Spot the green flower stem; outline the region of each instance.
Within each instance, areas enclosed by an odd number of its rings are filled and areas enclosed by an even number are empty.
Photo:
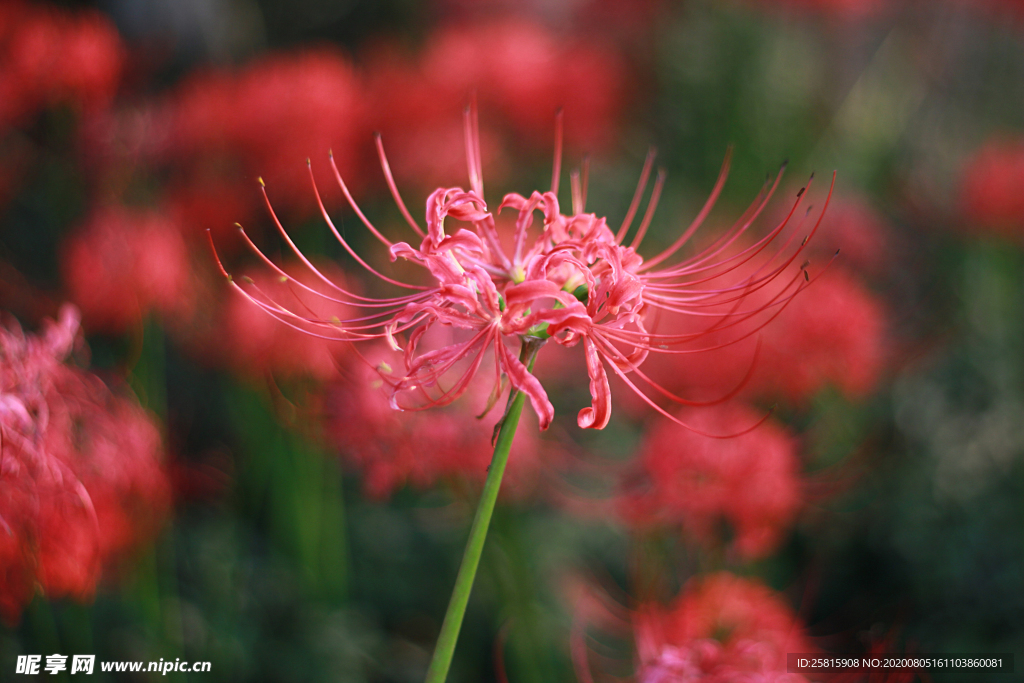
[[[426,677],[426,683],[445,683],[481,556],[513,440],[525,402],[525,394],[515,390],[511,396],[496,439],[494,452],[482,493],[470,531],[469,537],[437,643]],[[525,337],[520,358],[531,371],[538,350],[543,341]]]

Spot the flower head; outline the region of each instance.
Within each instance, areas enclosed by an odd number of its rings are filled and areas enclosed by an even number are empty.
[[[120,333],[152,310],[172,317],[181,317],[190,310],[194,297],[194,284],[191,279],[187,245],[177,225],[155,212],[136,211],[120,207],[107,207],[95,211],[82,228],[64,244],[62,269],[73,299],[82,311],[87,328]]]
[[[734,547],[741,556],[749,558],[765,556],[779,544],[801,505],[801,486],[795,440],[780,426],[771,421],[754,431],[724,442],[714,441],[666,421],[657,421],[640,447],[636,476],[619,500],[621,514],[636,525],[680,524],[700,541],[715,542],[720,520],[726,520],[735,532]],[[728,403],[694,412],[687,422],[709,432],[733,433],[756,421],[756,412],[740,404]]]
[[[111,100],[119,84],[125,49],[112,22],[99,12],[70,12],[53,7],[18,0],[0,5],[0,125],[17,125],[43,108],[60,104],[70,104],[81,110],[96,110],[105,107]]]
[[[63,362],[74,346],[78,330],[78,313],[66,305],[58,323],[49,323],[42,335],[25,335],[16,326],[0,327],[0,615],[13,622],[38,587],[51,597],[87,597],[93,593],[102,568],[158,527],[169,504],[169,487],[161,461],[163,451],[158,427],[136,402],[114,395],[98,377]]]
[[[989,141],[977,151],[965,164],[962,174],[960,190],[960,201],[967,229],[981,233],[987,232],[1018,240],[1024,232],[1024,199],[1019,190],[1024,174],[1024,139],[1007,139],[997,138]]]
[[[690,580],[669,608],[652,605],[641,607],[634,617],[639,665],[637,680],[641,683],[727,682],[746,681],[753,683],[805,683],[806,679],[800,675],[787,673],[787,652],[815,652],[806,639],[799,619],[781,597],[759,582],[723,572]]]
[[[465,127],[469,188],[437,188],[426,200],[425,229],[413,218],[397,190],[379,136],[376,145],[390,190],[410,229],[420,238],[419,245],[387,239],[360,210],[332,159],[335,179],[361,222],[387,249],[393,261],[400,258],[421,267],[430,277],[430,285],[407,284],[379,271],[354,251],[328,215],[310,169],[314,192],[323,216],[337,240],[365,270],[407,293],[386,299],[370,299],[334,283],[299,252],[274,213],[263,185],[265,201],[283,239],[307,268],[333,291],[327,298],[363,309],[361,314],[344,320],[318,318],[307,309],[291,309],[260,287],[235,281],[220,267],[233,286],[257,306],[285,324],[315,336],[349,342],[383,339],[404,354],[404,370],[380,373],[389,384],[392,408],[409,410],[449,404],[465,392],[471,380],[486,364],[497,396],[505,382],[527,395],[543,429],[549,427],[555,411],[544,389],[530,369],[534,352],[544,342],[583,348],[590,381],[591,405],[580,410],[577,423],[584,428],[604,428],[611,414],[609,370],[664,416],[683,424],[644,393],[640,385],[680,403],[691,403],[650,380],[640,367],[650,353],[685,354],[712,351],[754,334],[812,280],[803,268],[783,278],[820,222],[820,218],[796,246],[794,233],[778,249],[770,249],[805,196],[802,189],[788,217],[762,238],[739,250],[732,248],[762,211],[782,176],[771,182],[738,222],[704,251],[671,263],[703,222],[721,191],[729,165],[727,161],[709,198],[693,223],[664,251],[647,260],[636,251],[650,226],[665,177],[659,173],[640,226],[626,243],[653,167],[653,154],[648,157],[634,199],[620,227],[614,231],[605,218],[585,212],[587,167],[572,175],[571,213],[564,213],[558,197],[561,162],[561,124],[559,119],[553,177],[549,191],[507,195],[493,211],[485,200],[475,108],[467,110]],[[682,334],[661,334],[647,331],[647,317],[655,313],[708,318],[707,328]],[[517,213],[511,245],[501,242],[495,216],[505,209]],[[311,294],[319,292],[284,272],[244,237],[266,264],[293,287]],[[710,333],[733,333],[730,341],[701,344]],[[748,307],[752,292],[772,292]],[[717,312],[724,304],[731,311],[724,318]],[[439,342],[437,331],[451,332]],[[521,347],[518,356],[509,344]]]

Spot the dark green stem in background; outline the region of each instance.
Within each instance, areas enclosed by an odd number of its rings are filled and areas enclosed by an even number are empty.
[[[455,585],[426,677],[426,683],[444,683],[448,673],[478,567],[513,440],[525,402],[525,394],[519,391],[513,391],[509,398],[508,406],[500,424],[492,459],[457,576]],[[520,360],[531,370],[542,341],[524,337]]]

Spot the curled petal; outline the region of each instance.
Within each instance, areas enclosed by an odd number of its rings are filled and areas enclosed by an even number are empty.
[[[450,302],[464,306],[468,312],[479,314],[481,310],[476,294],[470,287],[463,285],[444,285],[439,289],[439,294]]]
[[[429,196],[426,203],[426,220],[428,228],[427,236],[424,240],[424,245],[430,243],[435,246],[443,239],[444,235],[443,225],[445,214],[443,210],[444,198],[448,191],[443,188],[439,188],[433,192]]]
[[[422,261],[421,254],[419,250],[412,248],[407,242],[399,242],[392,245],[389,249],[391,260],[395,261],[400,257],[418,262]]]
[[[603,429],[608,423],[611,414],[610,389],[608,379],[596,346],[590,338],[586,337],[584,341],[586,359],[590,381],[590,390],[592,398],[592,406],[582,409],[578,414],[578,424],[580,428]]]
[[[404,351],[397,342],[394,335],[394,331],[398,324],[396,320],[390,324],[385,326],[384,330],[385,332],[385,338],[390,348],[395,351]]]
[[[497,210],[499,215],[504,208],[509,207],[519,211],[526,205],[529,200],[519,193],[509,193],[504,197]]]
[[[458,220],[470,222],[479,221],[490,215],[486,210],[486,203],[476,192],[463,192],[459,189],[448,201],[444,207],[445,213]]]
[[[483,251],[483,242],[477,234],[465,229],[460,229],[453,235],[445,237],[440,243],[438,247],[438,251],[459,248],[471,253],[479,253]]]
[[[541,384],[499,339],[495,342],[496,351],[499,355],[502,369],[509,378],[514,389],[524,392],[530,400],[532,406],[539,419],[540,430],[546,430],[552,422],[554,415],[554,409],[547,396]]]
[[[566,306],[578,303],[573,295],[565,291],[555,283],[548,280],[530,280],[518,284],[509,286],[506,290],[506,303],[510,309],[519,306],[529,306],[535,303],[537,299],[546,298],[554,298]]]

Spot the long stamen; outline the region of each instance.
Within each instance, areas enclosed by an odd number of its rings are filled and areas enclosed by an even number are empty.
[[[640,226],[630,245],[631,248],[637,249],[646,233],[655,213],[664,185],[666,178],[666,174],[664,169],[660,169],[657,176],[652,194]]]
[[[349,301],[334,298],[311,288],[296,279],[276,264],[260,249],[255,244],[241,225],[236,223],[239,233],[243,238],[250,250],[258,256],[260,260],[281,277],[293,281],[301,287],[309,292],[334,303],[373,308],[384,307],[392,307],[420,299],[430,293],[426,292],[399,297],[378,299],[361,296],[345,289],[336,284],[333,280],[327,279],[326,283],[334,289],[353,300]]]
[[[325,221],[336,238],[353,258],[367,270],[384,281],[409,289],[422,290],[434,289],[400,282],[382,274],[364,261],[349,245],[338,230],[329,215],[321,198],[311,167],[309,165],[309,174],[318,206]],[[285,238],[298,254],[298,251],[277,219],[275,214],[274,219]],[[304,256],[300,255],[303,261],[308,263]],[[270,206],[269,199],[266,199],[267,205]],[[362,216],[357,207],[356,212]],[[369,226],[368,221],[363,221]],[[337,176],[340,182],[340,174]],[[267,195],[264,190],[264,198]],[[354,208],[354,202],[350,202]],[[331,162],[333,167],[333,156]]]
[[[659,406],[638,388],[614,363],[609,363],[611,369],[646,403],[657,412],[666,417],[676,424],[692,432],[709,438],[720,439],[734,438],[748,433],[756,429],[772,415],[771,411],[765,414],[759,421],[747,428],[736,433],[720,435],[708,433],[678,419]],[[595,338],[596,344],[600,338]],[[599,346],[605,346],[601,342]]]
[[[336,165],[332,152],[329,152],[329,162],[336,179],[348,202],[361,221],[371,232],[381,242],[390,249],[394,244],[382,235],[372,224],[361,210],[353,198]]]
[[[581,169],[581,185],[579,210],[574,213],[583,213],[585,210],[589,181],[590,159],[589,155],[585,155],[582,162]]]
[[[645,262],[641,269],[647,270],[668,258],[684,245],[702,224],[718,199],[728,174],[732,151],[731,146],[727,151],[716,184],[701,210],[684,233],[667,249],[657,256]],[[781,171],[778,177],[781,178]]]
[[[421,237],[426,237],[423,231],[413,218],[406,206],[400,195],[391,170],[389,163],[385,154],[381,134],[377,133],[375,136],[375,142],[382,169],[384,173],[390,192],[400,211],[410,227]]]
[[[573,213],[577,215],[583,213],[583,202],[581,185],[580,172],[575,170],[570,173],[570,183],[572,207]]]
[[[464,110],[464,134],[468,169],[471,189],[480,197],[484,197],[482,175],[479,127],[475,93],[473,94],[470,106]]]
[[[652,146],[647,154],[636,189],[626,214],[616,236],[616,243],[621,244],[626,236],[641,202],[643,193],[646,189],[649,177],[656,155],[656,149]]]
[[[561,169],[563,146],[563,112],[560,108],[556,114],[555,127],[554,155],[551,186],[551,193],[557,196],[559,188]]]

